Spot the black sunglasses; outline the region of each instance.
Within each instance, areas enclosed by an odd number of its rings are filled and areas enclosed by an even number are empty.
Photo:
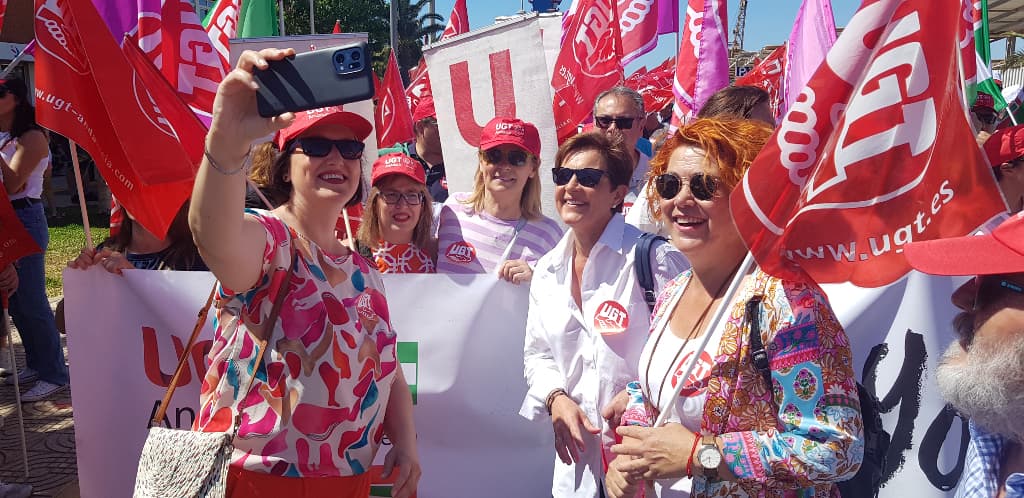
[[[290,145],[289,150],[293,153],[297,148],[301,147],[302,153],[310,157],[322,158],[327,156],[330,152],[332,147],[335,147],[343,158],[352,160],[361,158],[365,147],[364,143],[359,141],[346,139],[340,140],[334,140],[318,137],[303,137],[297,139]]]
[[[703,201],[711,200],[715,195],[719,185],[719,180],[713,176],[703,173],[699,173],[689,178],[688,182],[692,195],[697,199]],[[675,198],[681,190],[684,183],[682,179],[677,175],[673,173],[665,173],[654,178],[655,190],[662,199],[669,200]]]
[[[520,150],[511,150],[506,155],[501,149],[494,148],[482,152],[483,158],[490,164],[500,164],[505,161],[509,164],[516,167],[526,165],[529,154]]]
[[[554,167],[552,170],[552,177],[555,185],[560,186],[567,185],[575,175],[579,184],[584,187],[592,188],[597,186],[601,179],[608,172],[594,168],[584,168],[576,169],[561,167]]]
[[[391,205],[395,205],[399,204],[400,200],[404,200],[410,206],[421,205],[424,199],[422,192],[399,193],[401,192],[387,191],[389,192],[381,192],[380,195],[386,204]]]
[[[617,129],[624,130],[632,128],[636,118],[632,117],[619,117],[599,116],[595,118],[595,124],[602,129],[606,129],[610,127],[613,122]]]
[[[1009,291],[1019,294],[1024,294],[1024,286],[1005,279],[998,279],[983,275],[979,275],[975,277],[975,297],[972,312],[977,312],[979,308],[993,302],[999,298],[999,294]]]

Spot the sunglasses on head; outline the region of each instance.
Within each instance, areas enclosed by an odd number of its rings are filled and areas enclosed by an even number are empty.
[[[1000,295],[1009,291],[1018,294],[1024,294],[1024,286],[1006,279],[995,278],[989,275],[979,275],[975,277],[975,291],[974,302],[972,312],[976,312],[982,307],[994,302],[999,299]]]
[[[322,158],[328,156],[333,146],[337,149],[341,156],[346,159],[352,160],[361,158],[365,146],[363,142],[348,139],[334,140],[318,137],[304,137],[296,139],[291,145],[289,150],[293,152],[300,147],[302,153],[310,157]]]
[[[496,148],[494,148],[482,152],[484,159],[490,164],[498,165],[507,160],[508,164],[518,167],[526,164],[529,154],[520,150],[510,150],[507,154],[501,150]]]
[[[673,173],[665,173],[654,178],[654,183],[655,189],[659,196],[666,200],[674,199],[680,192],[684,183],[688,184],[691,192],[694,198],[703,201],[711,200],[715,195],[719,185],[719,180],[713,176],[703,173],[698,173],[690,177],[690,179],[685,183],[679,176]]]
[[[619,117],[599,116],[595,118],[595,125],[602,129],[606,129],[610,127],[613,122],[617,129],[624,130],[631,129],[636,118],[632,117]]]
[[[576,169],[561,167],[554,167],[552,170],[552,177],[555,185],[560,186],[567,185],[571,180],[575,176],[579,184],[584,187],[592,188],[597,186],[601,179],[608,172],[594,168],[584,168]]]
[[[422,192],[416,192],[404,193],[392,191],[383,192],[383,191],[379,194],[386,204],[391,205],[397,205],[402,199],[410,206],[423,204],[422,203],[424,199]]]

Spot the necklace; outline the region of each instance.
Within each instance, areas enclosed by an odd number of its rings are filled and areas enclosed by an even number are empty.
[[[679,348],[675,354],[661,381],[655,408],[660,414],[663,392],[667,378],[675,369],[676,363],[689,342],[696,332],[700,330],[710,310],[713,306],[717,297],[732,280],[740,266],[737,265],[712,296],[710,301],[700,314],[698,320],[685,337],[683,343]],[[645,376],[646,386],[648,394],[652,393],[650,382],[650,372],[653,359],[655,353],[666,328],[668,328],[668,319],[671,315],[670,311],[664,323],[660,329],[647,364]],[[687,289],[693,280],[692,275],[690,279],[687,283]],[[681,379],[680,382],[684,382],[688,379]],[[708,333],[713,333],[713,331],[708,331]],[[682,291],[685,293],[686,289]]]

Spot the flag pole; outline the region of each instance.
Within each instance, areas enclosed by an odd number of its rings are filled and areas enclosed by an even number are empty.
[[[8,337],[8,350],[12,367],[15,369],[13,376],[15,399],[15,403],[18,415],[20,440],[23,460],[24,477],[27,482],[30,476],[29,471],[26,440],[21,402],[19,379],[19,373],[16,367],[17,364],[13,346],[13,340],[10,339],[9,316],[9,298],[8,293],[4,292],[0,294],[0,300],[3,308],[2,319],[2,329],[3,335]]]
[[[92,236],[89,222],[88,213],[84,192],[83,184],[78,157],[78,150],[75,142],[69,139],[70,150],[76,182],[76,186],[77,190],[85,235],[87,248],[92,249],[95,247]]]
[[[310,34],[316,34],[315,32],[314,13],[314,0],[309,0],[310,12]]]
[[[277,3],[278,7],[278,11],[279,33],[280,36],[286,36],[285,28],[284,15],[284,7],[283,0],[278,0]]]
[[[4,78],[10,74],[16,66],[18,66],[28,55],[35,45],[35,40],[33,39],[22,51],[18,53],[16,57],[8,64],[0,74],[0,78]]]

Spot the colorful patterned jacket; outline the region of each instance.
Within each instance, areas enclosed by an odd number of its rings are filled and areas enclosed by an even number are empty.
[[[769,277],[758,269],[733,302],[719,348],[715,353],[701,430],[719,435],[724,442],[723,459],[738,480],[710,482],[702,476],[694,480],[693,497],[839,497],[835,482],[850,478],[857,472],[863,457],[863,430],[849,340],[835,317],[823,292],[816,286]],[[745,323],[745,304],[755,293],[764,296],[761,308],[761,337],[770,361],[773,390],[770,398],[763,376],[751,362],[749,351],[749,330]],[[684,290],[692,273],[688,271],[667,286],[659,297],[652,324],[666,311],[661,305]]]

